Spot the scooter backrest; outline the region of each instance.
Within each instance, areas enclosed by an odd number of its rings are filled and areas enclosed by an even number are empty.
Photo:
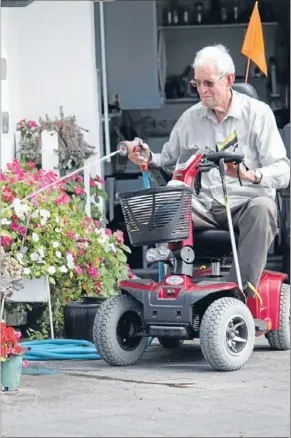
[[[232,86],[233,90],[234,90],[240,93],[245,94],[255,99],[259,99],[258,94],[254,87],[250,84],[246,83],[234,83]]]

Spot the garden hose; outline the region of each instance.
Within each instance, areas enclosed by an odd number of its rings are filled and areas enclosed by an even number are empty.
[[[32,361],[64,360],[98,360],[103,359],[96,351],[95,345],[89,341],[83,340],[61,339],[51,339],[49,340],[37,340],[21,342],[21,346],[24,347],[24,359]],[[149,338],[148,345],[152,343],[152,338]]]

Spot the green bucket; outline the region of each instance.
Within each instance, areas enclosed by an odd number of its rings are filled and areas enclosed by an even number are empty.
[[[20,385],[21,375],[22,369],[23,355],[13,355],[6,361],[1,363],[1,384],[6,391],[14,391],[18,389]]]

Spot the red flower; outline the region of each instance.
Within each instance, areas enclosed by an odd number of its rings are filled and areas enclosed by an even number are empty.
[[[34,121],[30,121],[28,124],[30,128],[34,128],[37,127],[37,123]]]
[[[18,342],[21,335],[18,331],[16,331],[11,327],[7,327],[5,323],[6,322],[1,322],[0,335],[1,344],[0,347],[0,355],[1,361],[5,361],[9,359],[10,356],[17,354],[17,355],[22,354],[24,350]]]

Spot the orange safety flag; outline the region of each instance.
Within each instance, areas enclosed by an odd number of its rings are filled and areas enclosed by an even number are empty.
[[[258,1],[256,1],[254,7],[247,30],[241,51],[242,54],[249,58],[248,65],[249,68],[249,61],[252,60],[267,77],[267,65],[265,57],[264,41],[263,37],[262,26],[258,8]],[[248,68],[247,72],[248,75]]]

